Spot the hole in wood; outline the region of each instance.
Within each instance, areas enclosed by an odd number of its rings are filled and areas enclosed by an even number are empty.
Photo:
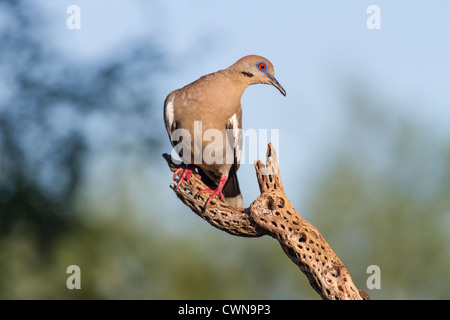
[[[305,234],[303,233],[301,233],[299,240],[299,242],[306,242],[307,238]]]

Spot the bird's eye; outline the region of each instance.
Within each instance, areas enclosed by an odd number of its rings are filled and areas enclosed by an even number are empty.
[[[262,62],[258,64],[258,68],[262,71],[266,71],[267,67],[265,63]]]

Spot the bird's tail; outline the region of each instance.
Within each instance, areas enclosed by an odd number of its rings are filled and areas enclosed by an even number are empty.
[[[243,206],[243,199],[239,186],[239,184],[235,168],[233,165],[229,173],[228,179],[222,191],[226,201],[227,202],[232,205],[238,207],[242,208]]]
[[[225,198],[226,202],[233,206],[243,208],[243,198],[240,190],[237,176],[235,166],[232,166],[229,172],[228,178],[222,190],[222,192]],[[212,173],[209,172],[198,167],[199,172],[202,177],[202,181],[211,189],[217,189],[217,184],[211,178]]]

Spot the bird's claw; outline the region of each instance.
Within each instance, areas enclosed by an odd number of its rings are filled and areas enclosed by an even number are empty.
[[[220,199],[224,202],[225,202],[225,198],[221,190],[221,189],[217,188],[219,189],[214,190],[210,189],[205,189],[201,190],[196,194],[199,195],[205,192],[212,193],[209,197],[205,205],[205,207],[209,205],[211,200],[216,196],[219,195]]]
[[[195,173],[195,167],[191,165],[187,165],[179,168],[175,171],[173,176],[173,180],[176,180],[177,176],[182,172],[181,176],[180,177],[176,186],[176,189],[178,189],[182,183],[183,181],[190,182],[190,179],[193,172]],[[200,175],[196,173],[198,179],[202,179]]]

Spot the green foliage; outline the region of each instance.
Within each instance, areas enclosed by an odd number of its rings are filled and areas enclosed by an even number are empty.
[[[378,265],[381,269],[382,289],[368,291],[372,298],[393,299],[448,299],[450,295],[448,285],[450,281],[448,253],[450,249],[449,222],[450,203],[448,196],[450,192],[448,175],[450,171],[446,146],[430,135],[430,129],[425,129],[402,115],[394,115],[390,104],[385,101],[370,105],[367,96],[349,100],[349,118],[346,126],[348,131],[342,139],[346,144],[333,160],[312,192],[311,212],[318,219],[317,226],[336,250],[356,282],[363,290],[367,276],[364,271],[368,265]]]

